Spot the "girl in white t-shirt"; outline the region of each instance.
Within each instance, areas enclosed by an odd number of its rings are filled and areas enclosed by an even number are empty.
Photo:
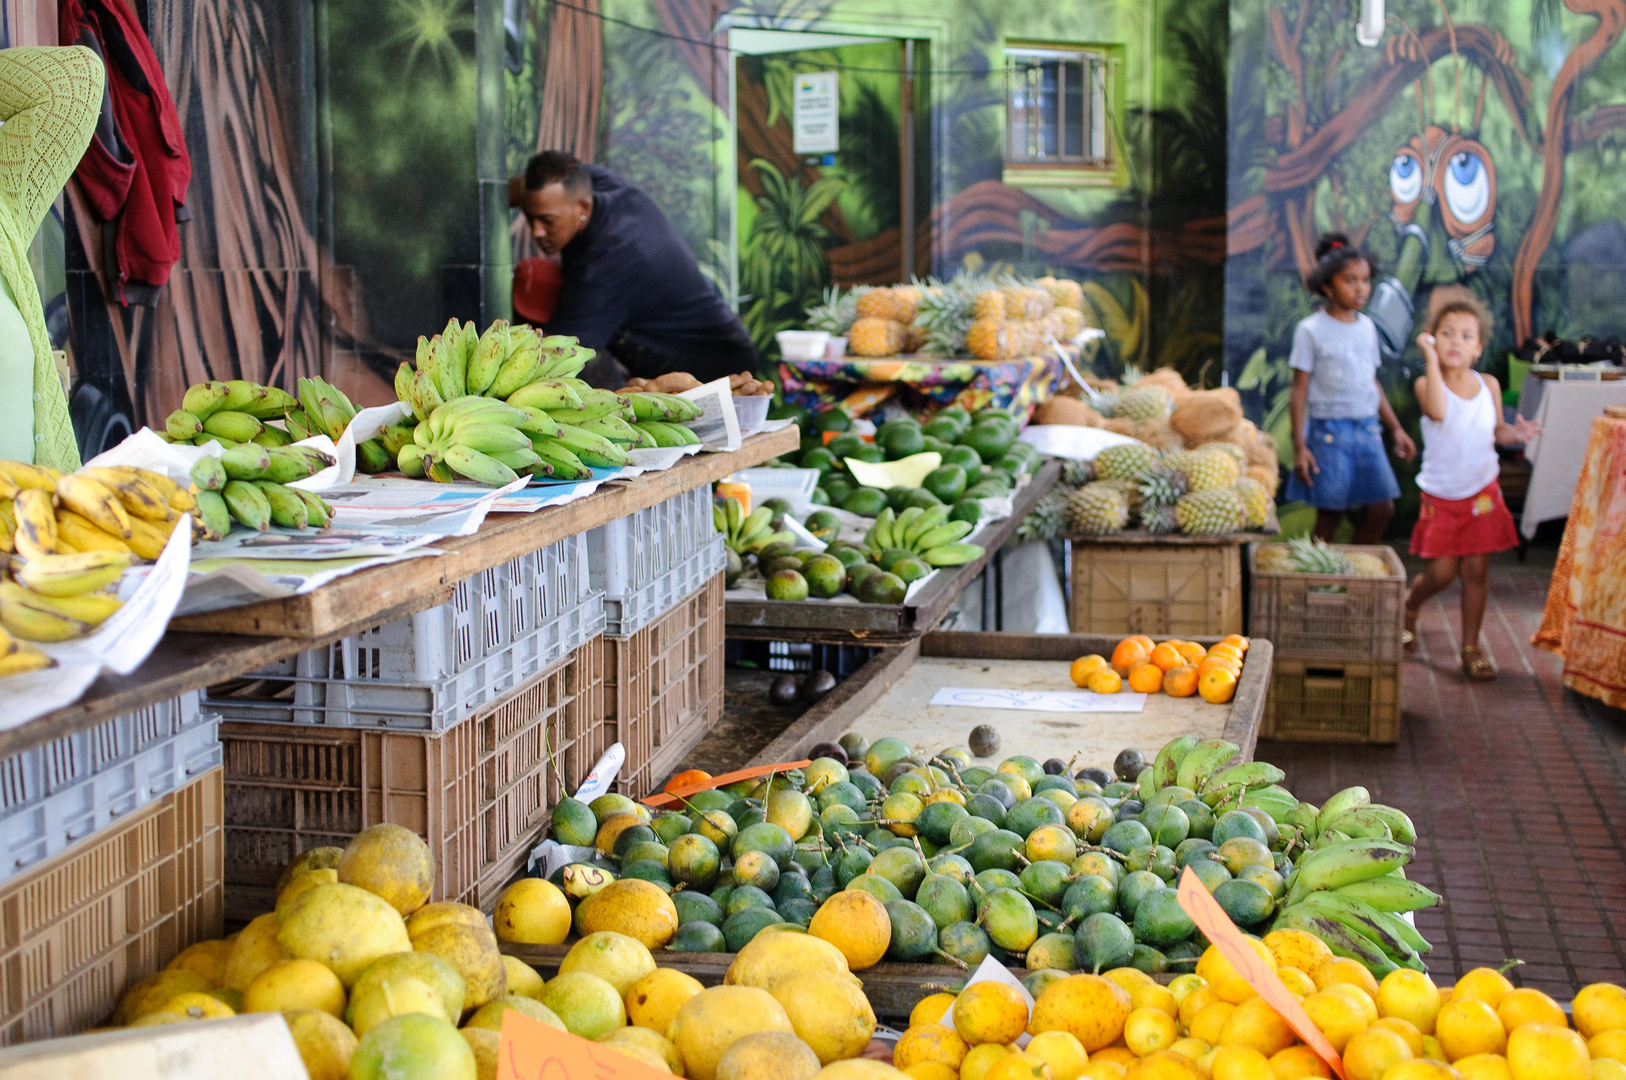
[[[1465,288],[1454,286],[1434,290],[1425,331],[1417,340],[1426,362],[1426,373],[1414,383],[1422,412],[1423,455],[1417,482],[1422,491],[1421,513],[1411,538],[1410,553],[1431,560],[1427,569],[1415,578],[1405,603],[1406,650],[1415,650],[1415,626],[1419,607],[1460,575],[1462,582],[1462,670],[1472,680],[1493,680],[1497,672],[1478,643],[1488,588],[1489,554],[1517,546],[1517,534],[1498,483],[1499,467],[1496,443],[1522,443],[1540,433],[1540,426],[1517,416],[1515,425],[1502,422],[1498,380],[1473,369],[1491,332],[1491,316],[1481,301]]]

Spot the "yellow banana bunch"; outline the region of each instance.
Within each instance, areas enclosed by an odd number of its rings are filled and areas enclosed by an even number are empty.
[[[59,509],[56,514],[55,526],[58,551],[88,553],[94,552],[133,553],[133,549],[127,541],[107,533],[79,514],[67,509]]]
[[[53,665],[54,661],[47,655],[32,645],[18,640],[3,629],[0,629],[0,677],[44,669]]]
[[[62,505],[83,516],[110,534],[128,540],[131,535],[131,520],[117,496],[107,487],[81,472],[63,476],[56,483],[56,495]]]
[[[102,622],[121,606],[116,597],[93,593],[63,598],[42,596],[14,582],[0,582],[0,626],[14,636],[28,641],[57,642],[78,639],[89,635]]]
[[[17,582],[36,594],[52,597],[69,597],[99,591],[117,583],[134,560],[129,553],[97,551],[82,553],[41,556],[13,563],[13,575]]]
[[[58,471],[47,467],[0,459],[0,496],[14,499],[19,491],[32,488],[47,491],[53,491],[56,482],[62,474]]]
[[[59,553],[54,501],[49,491],[31,487],[18,491],[13,498],[13,510],[16,526],[13,536],[13,545],[16,553],[26,558]]]
[[[14,512],[11,498],[0,498],[0,552],[8,554],[14,552],[13,537],[16,527]]]

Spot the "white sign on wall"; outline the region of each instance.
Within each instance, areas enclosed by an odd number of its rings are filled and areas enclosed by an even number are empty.
[[[793,95],[793,110],[794,152],[799,155],[828,154],[839,150],[838,75],[834,71],[795,75]]]

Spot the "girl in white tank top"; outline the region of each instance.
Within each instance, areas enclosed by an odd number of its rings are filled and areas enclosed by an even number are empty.
[[[1409,653],[1417,647],[1415,628],[1420,605],[1462,577],[1462,671],[1473,680],[1494,679],[1496,670],[1478,643],[1488,589],[1489,554],[1517,545],[1517,534],[1498,485],[1497,443],[1523,443],[1540,432],[1539,426],[1519,418],[1511,425],[1501,421],[1500,388],[1495,378],[1473,370],[1490,332],[1490,316],[1483,304],[1466,289],[1451,286],[1434,291],[1426,331],[1417,338],[1427,366],[1424,376],[1416,380],[1415,390],[1424,414],[1421,423],[1424,445],[1418,484],[1422,491],[1420,515],[1411,540],[1411,553],[1430,559],[1428,568],[1413,580],[1405,605],[1404,645]]]

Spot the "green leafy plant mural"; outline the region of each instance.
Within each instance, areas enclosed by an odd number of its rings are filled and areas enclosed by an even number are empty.
[[[804,186],[798,177],[785,177],[773,164],[758,158],[749,162],[759,174],[765,192],[755,198],[756,212],[747,241],[741,252],[740,271],[742,301],[746,303],[745,322],[759,350],[765,349],[779,330],[800,326],[806,306],[816,303],[828,278],[828,265],[823,248],[830,232],[819,220],[843,189],[842,181],[824,177]]]

